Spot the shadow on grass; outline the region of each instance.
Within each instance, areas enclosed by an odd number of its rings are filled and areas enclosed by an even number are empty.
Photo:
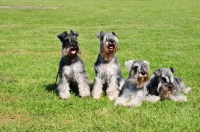
[[[58,96],[59,96],[58,93],[59,92],[55,89],[57,89],[57,86],[54,82],[53,84],[49,84],[45,85],[46,90],[49,92],[56,94]]]
[[[45,87],[47,91],[52,93],[52,92],[56,94],[58,96],[59,96],[57,88],[57,84],[53,83],[51,84],[49,84],[45,85]],[[77,96],[79,96],[78,87],[77,85],[71,84],[70,85],[70,92],[72,92]],[[91,83],[89,84],[90,90],[91,93],[93,87],[93,83]]]

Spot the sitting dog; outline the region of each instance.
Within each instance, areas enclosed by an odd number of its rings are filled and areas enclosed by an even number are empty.
[[[123,76],[122,76],[121,72],[120,65],[116,56],[115,55],[116,51],[117,53],[118,45],[118,41],[117,36],[114,32],[106,33],[103,31],[95,35],[100,39],[100,54],[99,54],[94,66],[96,74],[95,81],[94,79],[94,84],[92,94],[95,99],[99,99],[104,89],[106,89],[106,93],[110,100],[112,100],[118,97],[120,92],[120,90],[124,82]]]
[[[173,68],[161,68],[157,70],[153,73],[155,74],[154,77],[152,77],[149,84],[148,85],[148,90],[150,95],[152,95],[159,96],[162,100],[167,99],[173,100],[176,101],[187,101],[187,97],[183,95],[181,95],[181,92],[183,92],[187,94],[190,93],[191,89],[190,87],[186,87],[182,79],[178,77],[174,77],[173,74],[175,71],[175,69]]]
[[[115,105],[120,106],[124,106],[137,107],[141,105],[144,100],[145,102],[147,93],[147,89],[146,87],[149,81],[149,75],[150,65],[148,61],[142,60],[130,60],[126,62],[125,61],[125,65],[130,72],[129,71],[129,76],[126,80],[122,88],[122,89],[120,96],[116,99]],[[152,102],[151,99],[146,100]]]
[[[77,55],[81,53],[81,52],[77,39],[78,35],[79,34],[71,30],[70,34],[69,35],[66,31],[62,33],[57,36],[60,40],[62,44],[62,56],[60,62],[58,73],[60,77],[60,81],[57,88],[59,95],[62,99],[68,99],[70,96],[70,92],[71,89],[77,91],[78,91],[80,96],[84,98],[90,96],[90,91],[88,75],[85,70],[85,66],[83,60]]]

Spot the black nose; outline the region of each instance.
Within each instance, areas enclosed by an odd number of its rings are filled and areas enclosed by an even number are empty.
[[[146,73],[145,72],[141,72],[142,75],[144,76]]]
[[[169,89],[172,89],[173,88],[173,84],[169,84]]]
[[[109,42],[113,43],[115,41],[112,39],[110,39]]]
[[[71,47],[75,47],[73,48],[77,47],[77,44],[75,43],[73,43],[72,42]]]

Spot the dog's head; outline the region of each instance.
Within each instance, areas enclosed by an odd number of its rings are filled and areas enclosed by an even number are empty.
[[[80,55],[81,51],[77,40],[78,35],[79,34],[71,30],[69,35],[66,31],[65,31],[57,36],[60,40],[62,43],[62,56],[67,56],[71,58],[72,58],[77,55],[78,52]]]
[[[157,90],[161,99],[169,99],[171,95],[175,93],[175,89],[174,80],[175,82],[173,74],[175,71],[175,69],[173,68],[161,68],[159,69],[154,72],[155,76],[157,76],[159,80],[159,82]]]
[[[145,83],[149,81],[150,77],[149,76],[150,69],[150,65],[148,61],[142,60],[130,60],[126,62],[125,61],[125,65],[130,72],[129,73],[129,80],[131,80],[131,82],[137,85],[137,88],[142,88],[142,87]]]
[[[113,55],[117,52],[118,47],[118,43],[117,34],[116,34],[113,32],[106,33],[102,31],[99,33],[95,35],[100,39],[100,53],[103,57],[104,58],[108,61],[112,59]]]

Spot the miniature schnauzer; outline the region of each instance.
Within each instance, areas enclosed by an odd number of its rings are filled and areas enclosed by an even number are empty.
[[[147,92],[147,88],[146,88],[150,78],[149,75],[150,65],[148,61],[142,60],[130,60],[126,62],[125,61],[125,65],[130,72],[129,71],[129,76],[126,80],[124,84],[120,95],[116,100],[115,105],[120,106],[124,106],[137,107],[141,105],[143,101],[147,100],[147,101],[151,102],[155,102],[153,97],[152,99],[150,98],[146,99]]]
[[[123,76],[122,76],[121,72],[120,65],[116,56],[115,55],[116,51],[117,52],[118,46],[118,42],[117,35],[113,32],[107,33],[103,32],[103,31],[95,35],[100,39],[100,53],[98,56],[97,60],[94,65],[95,70],[96,74],[95,81],[94,79],[94,84],[92,94],[95,99],[99,99],[100,98],[103,91],[104,90],[106,90],[106,93],[110,100],[112,100],[118,97],[122,86],[124,82]]]
[[[78,35],[79,34],[71,30],[70,34],[69,34],[65,31],[57,36],[60,40],[62,44],[62,56],[60,62],[58,73],[60,77],[60,81],[57,88],[59,95],[62,99],[68,99],[70,96],[70,90],[74,91],[72,90],[78,91],[80,96],[84,98],[90,96],[90,91],[88,75],[85,70],[85,66],[83,60],[77,55],[81,53],[81,52],[77,39]]]
[[[186,93],[186,94],[190,93],[191,89],[190,87],[186,87],[182,79],[178,77],[173,76],[173,74],[175,71],[175,69],[173,68],[162,68],[160,69],[159,69],[154,72],[155,76],[152,78],[151,79],[149,84],[148,85],[148,90],[150,95],[159,96],[162,100],[167,99],[173,100],[176,101],[182,101],[186,102],[187,101],[187,97],[183,95],[179,94],[182,92]]]

